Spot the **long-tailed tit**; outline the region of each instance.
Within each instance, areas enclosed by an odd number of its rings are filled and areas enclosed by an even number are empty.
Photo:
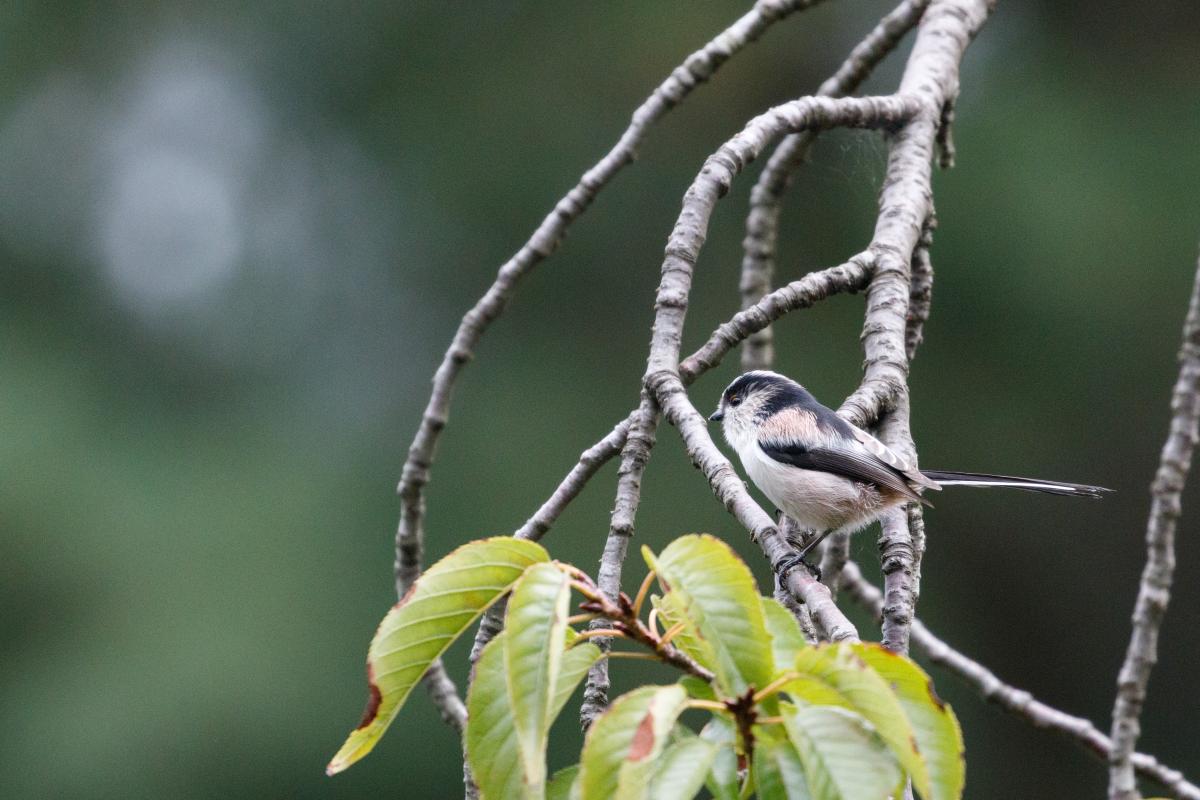
[[[817,535],[796,556],[781,566],[781,573],[800,564],[818,572],[803,559],[833,531],[853,532],[864,528],[891,507],[914,501],[930,505],[920,494],[952,485],[1014,488],[1047,493],[1098,498],[1110,490],[1100,487],[990,474],[921,470],[870,434],[849,424],[793,380],[770,371],[749,371],[729,384],[710,420],[722,422],[725,438],[738,454],[749,477],[780,511]]]

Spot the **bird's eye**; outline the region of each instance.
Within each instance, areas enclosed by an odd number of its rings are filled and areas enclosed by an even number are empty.
[[[736,407],[742,403],[742,399],[739,395],[735,395],[729,398],[729,404]]]

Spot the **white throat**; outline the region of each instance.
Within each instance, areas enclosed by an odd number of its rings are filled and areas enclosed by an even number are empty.
[[[727,417],[722,429],[726,440],[737,452],[744,464],[747,460],[757,445],[757,434],[754,426],[745,423],[739,420],[734,420]]]

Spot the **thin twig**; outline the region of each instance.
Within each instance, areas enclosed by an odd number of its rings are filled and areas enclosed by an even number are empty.
[[[493,284],[464,316],[434,376],[432,391],[416,434],[410,446],[398,488],[402,508],[395,543],[395,583],[398,597],[403,597],[421,572],[424,535],[425,491],[439,436],[447,423],[454,384],[463,367],[470,360],[483,333],[502,312],[511,299],[518,281],[555,250],[570,224],[585,211],[599,192],[621,168],[634,161],[637,148],[655,123],[699,85],[711,78],[724,62],[761,35],[773,23],[819,0],[759,0],[752,9],[679,65],[633,113],[630,124],[610,151],[583,175],[577,184],[555,206],[525,243],[499,270]],[[425,676],[425,683],[444,716],[460,730],[465,720],[465,710],[439,659]]]
[[[1053,730],[1067,735],[1091,753],[1107,761],[1112,750],[1112,741],[1086,719],[1068,714],[1036,699],[1028,692],[1006,684],[987,668],[956,650],[934,634],[918,619],[914,619],[911,631],[912,643],[931,661],[961,678],[986,700],[994,703],[1037,728]],[[1132,758],[1135,769],[1142,775],[1156,781],[1183,800],[1200,800],[1200,787],[1188,782],[1181,773],[1162,764],[1152,755],[1137,753]],[[844,569],[841,588],[850,597],[858,602],[878,620],[882,617],[883,597],[880,591],[864,579],[856,563],[848,562]]]
[[[615,502],[598,575],[598,587],[610,601],[615,602],[619,598],[622,568],[634,530],[637,509],[640,503],[642,476],[655,442],[655,433],[659,416],[656,402],[643,390],[641,403],[622,451]],[[581,725],[585,731],[608,705],[609,676],[607,659],[596,661],[588,672],[580,714]],[[596,641],[602,652],[611,648],[611,640],[604,638]],[[600,618],[592,622],[592,628],[600,628],[607,624],[607,620]]]
[[[778,225],[783,198],[799,165],[803,163],[816,137],[812,131],[785,136],[772,154],[752,190],[743,246],[744,252],[740,285],[743,309],[755,305],[770,289],[775,267]],[[854,49],[835,74],[820,85],[817,95],[839,97],[853,93],[920,18],[929,0],[905,0],[881,20]],[[753,334],[742,348],[742,370],[767,369],[773,360],[773,334],[768,326]]]
[[[1181,512],[1181,496],[1191,464],[1197,439],[1200,416],[1200,267],[1199,263],[1183,329],[1179,374],[1172,393],[1170,429],[1162,450],[1159,466],[1151,488],[1152,503],[1146,530],[1147,560],[1143,571],[1133,616],[1133,629],[1125,660],[1119,674],[1113,713],[1109,800],[1134,800],[1138,794],[1131,757],[1140,731],[1140,717],[1152,668],[1156,662],[1159,630],[1167,609],[1175,564],[1174,542],[1176,525]]]

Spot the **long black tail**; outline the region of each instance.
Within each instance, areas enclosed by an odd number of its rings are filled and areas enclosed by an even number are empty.
[[[958,485],[967,486],[1012,488],[1058,495],[1088,497],[1098,499],[1113,490],[1101,487],[1002,475],[944,471],[921,470],[923,475],[944,486]]]

